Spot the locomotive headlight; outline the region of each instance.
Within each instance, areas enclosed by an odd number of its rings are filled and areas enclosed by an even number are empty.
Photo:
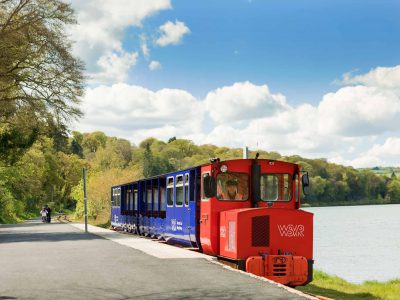
[[[221,172],[225,173],[226,171],[227,173],[228,167],[226,165],[222,165],[220,168]]]

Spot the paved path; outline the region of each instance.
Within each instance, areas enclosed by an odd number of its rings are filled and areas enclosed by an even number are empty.
[[[43,224],[37,220],[32,220],[23,224],[15,225],[0,225],[0,299],[305,299],[301,296],[294,294],[280,287],[244,274],[227,269],[197,253],[132,236],[126,236],[106,230],[99,230],[96,234],[87,234],[70,225],[57,223]],[[181,251],[188,251],[186,257]],[[170,258],[175,256],[180,258]]]

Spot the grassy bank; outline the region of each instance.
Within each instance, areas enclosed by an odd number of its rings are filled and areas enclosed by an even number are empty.
[[[346,299],[372,300],[385,299],[396,300],[400,299],[400,279],[385,282],[367,281],[361,284],[352,284],[338,277],[329,275],[319,271],[314,271],[314,279],[312,283],[306,286],[297,288],[298,290],[335,299]]]
[[[105,210],[103,210],[96,218],[90,217],[88,217],[88,223],[92,225],[104,228],[109,228],[111,227],[110,218],[110,212]],[[79,216],[74,212],[69,212],[68,215],[68,219],[74,222],[79,222],[83,223],[84,222],[84,218],[83,216]]]

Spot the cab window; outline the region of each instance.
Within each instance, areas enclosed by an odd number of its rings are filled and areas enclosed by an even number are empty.
[[[202,200],[204,200],[208,199],[205,194],[204,188],[205,186],[205,179],[206,179],[210,176],[210,172],[208,171],[203,173],[202,174],[202,182],[201,186],[202,186],[201,192],[201,196]]]
[[[249,178],[248,174],[240,173],[221,173],[217,175],[217,199],[221,200],[234,201],[243,201],[248,200]]]
[[[262,174],[260,180],[261,200],[268,202],[275,201],[288,201],[291,199],[292,191],[292,180],[290,174]]]

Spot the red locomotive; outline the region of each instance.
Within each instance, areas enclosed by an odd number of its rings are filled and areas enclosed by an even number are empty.
[[[210,164],[200,167],[204,185],[200,208],[200,241],[204,253],[217,256],[223,260],[236,264],[238,268],[283,284],[293,286],[304,285],[312,280],[313,262],[313,217],[311,213],[299,210],[300,206],[301,184],[306,190],[309,183],[307,174],[301,176],[300,165],[280,161],[251,159],[220,162],[217,160]]]

